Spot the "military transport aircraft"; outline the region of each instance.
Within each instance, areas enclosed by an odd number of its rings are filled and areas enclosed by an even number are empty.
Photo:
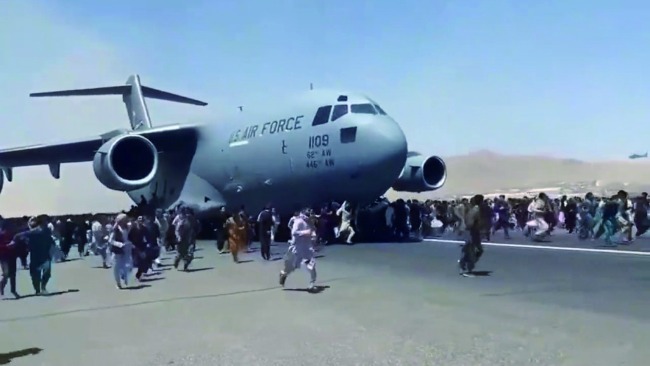
[[[144,97],[203,106],[207,103],[141,85],[139,75],[131,75],[125,85],[29,94],[34,97],[121,95],[128,113],[131,129],[119,129],[95,136],[60,143],[36,145],[0,150],[0,190],[5,177],[10,183],[13,179],[13,167],[48,165],[52,176],[58,180],[62,163],[91,162],[97,179],[109,189],[126,192],[134,202],[139,203],[143,198],[158,208],[169,208],[181,203],[204,214],[217,208],[237,209],[243,205],[253,211],[271,203],[280,213],[287,213],[299,207],[331,201],[370,202],[386,192],[390,187],[402,191],[417,192],[434,190],[442,187],[446,179],[446,166],[441,158],[408,151],[405,137],[399,125],[374,101],[362,95],[342,92],[312,90],[262,113],[240,112],[231,119],[209,124],[175,124],[153,127]]]

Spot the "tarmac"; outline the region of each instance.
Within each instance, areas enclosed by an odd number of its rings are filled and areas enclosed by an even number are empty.
[[[11,365],[131,365],[285,365],[442,365],[446,366],[559,365],[646,365],[650,355],[646,340],[650,339],[650,258],[650,239],[641,237],[635,244],[611,250],[599,246],[601,242],[581,241],[565,234],[554,235],[550,243],[536,244],[517,233],[508,241],[499,233],[485,247],[485,254],[477,266],[478,276],[470,278],[459,276],[456,262],[461,248],[453,235],[417,243],[364,244],[327,246],[320,251],[317,266],[321,291],[314,294],[303,291],[308,283],[307,273],[299,270],[289,277],[285,291],[277,284],[285,244],[274,246],[275,261],[264,262],[257,251],[244,256],[245,263],[235,264],[229,255],[218,255],[213,242],[201,242],[189,274],[172,269],[168,254],[165,268],[142,284],[132,281],[133,290],[116,290],[110,270],[100,269],[98,256],[54,265],[50,289],[56,295],[0,301],[0,364],[12,357]],[[20,294],[28,295],[31,288],[27,271],[20,270],[18,277]],[[569,251],[556,248],[593,249],[598,251]]]

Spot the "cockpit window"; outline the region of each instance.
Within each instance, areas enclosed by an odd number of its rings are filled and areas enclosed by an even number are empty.
[[[369,104],[352,104],[351,107],[351,113],[356,114],[372,114],[376,116],[377,112],[373,106],[374,105],[367,103]]]
[[[331,104],[330,106],[324,106],[319,108],[316,113],[311,126],[315,126],[325,124],[328,122],[332,108]]]
[[[379,105],[375,104],[374,106],[377,111],[378,111],[380,115],[387,115],[387,114]]]
[[[348,105],[346,104],[342,104],[340,105],[335,105],[332,112],[331,121],[334,121],[347,114],[348,112]]]

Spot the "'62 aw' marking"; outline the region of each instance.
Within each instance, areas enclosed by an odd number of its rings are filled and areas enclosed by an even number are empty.
[[[332,157],[332,152],[330,148],[328,148],[330,140],[327,134],[311,136],[309,136],[308,149],[306,155],[307,159],[306,166],[308,168],[316,169],[322,167],[334,167],[334,160]]]

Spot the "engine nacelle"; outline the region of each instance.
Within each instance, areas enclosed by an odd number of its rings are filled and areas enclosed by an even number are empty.
[[[5,175],[4,171],[0,170],[0,192],[1,194],[4,184],[4,175]]]
[[[113,138],[100,147],[94,157],[93,164],[94,173],[99,181],[105,186],[110,189],[120,191],[129,191],[141,188],[149,184],[154,178],[158,169],[158,151],[152,142],[146,138],[139,135],[121,135]]]
[[[437,190],[443,186],[447,178],[446,165],[440,157],[436,156],[425,157],[417,153],[409,152],[405,166],[397,180],[392,187],[395,191],[418,192]]]

